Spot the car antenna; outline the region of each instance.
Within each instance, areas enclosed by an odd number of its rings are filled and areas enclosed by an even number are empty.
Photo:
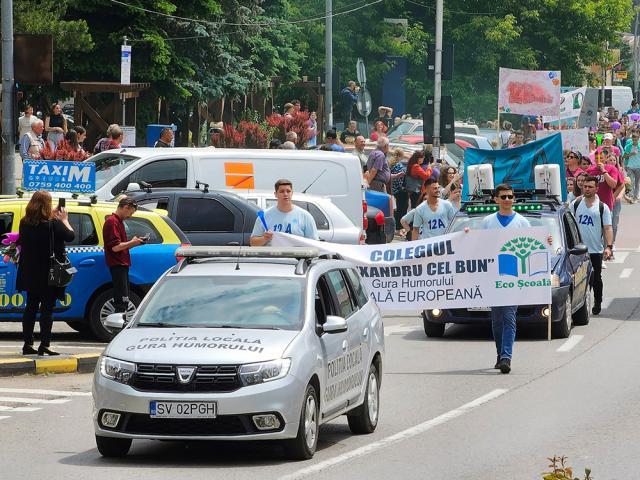
[[[306,194],[307,190],[324,174],[327,170],[326,167],[308,186],[304,189],[303,189],[301,193]]]
[[[242,247],[239,242],[230,242],[226,244],[229,246],[238,246],[239,248],[237,258],[235,271],[240,269],[239,264],[241,249]]]

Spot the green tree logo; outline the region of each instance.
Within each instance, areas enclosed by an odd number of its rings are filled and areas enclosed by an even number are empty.
[[[521,265],[521,273],[526,274],[526,261],[529,256],[536,251],[545,250],[545,247],[543,243],[531,237],[519,237],[511,240],[504,244],[500,250],[502,252],[510,252],[520,259]]]

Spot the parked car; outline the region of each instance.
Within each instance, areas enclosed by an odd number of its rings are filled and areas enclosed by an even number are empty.
[[[591,295],[589,287],[592,268],[587,248],[583,243],[576,221],[570,209],[554,200],[547,199],[521,198],[516,200],[514,210],[525,216],[532,226],[546,226],[553,238],[551,264],[552,302],[551,309],[552,333],[555,338],[565,338],[569,336],[572,325],[585,325],[589,323],[591,307]],[[426,335],[430,337],[439,337],[443,335],[446,323],[469,324],[490,323],[490,307],[482,308],[432,309],[423,311],[423,322]],[[465,202],[448,227],[447,233],[460,232],[465,228],[476,229],[480,228],[483,217],[498,210],[492,200]],[[520,305],[517,311],[517,324],[547,324],[548,305]]]
[[[355,156],[334,152],[318,151],[208,148],[128,148],[106,151],[89,158],[96,166],[96,194],[99,199],[109,199],[127,190],[140,190],[143,182],[154,187],[195,188],[196,182],[209,184],[212,190],[272,190],[277,179],[286,178],[293,182],[294,191],[331,198],[334,203],[351,221],[356,227],[363,228],[364,220],[362,189],[362,170],[360,162]]]
[[[75,231],[75,240],[66,244],[67,255],[77,271],[67,289],[64,302],[57,301],[54,310],[54,321],[62,320],[79,332],[89,331],[101,341],[109,341],[115,333],[105,325],[106,317],[114,311],[111,276],[104,259],[104,247],[102,230],[105,219],[115,211],[117,205],[107,202],[94,203],[88,199],[67,199],[66,208],[69,214],[69,221]],[[150,235],[148,242],[131,250],[132,263],[129,274],[130,284],[128,315],[132,314],[154,282],[169,268],[176,264],[175,250],[179,247],[189,243],[187,238],[169,218],[158,213],[140,209],[124,223],[128,238]],[[26,304],[25,294],[15,290],[16,264],[0,262],[0,321],[20,321]],[[14,198],[0,199],[0,235],[10,232],[18,232],[20,220],[24,215],[28,198]]]
[[[294,192],[292,202],[299,207],[309,212],[315,221],[320,240],[334,243],[357,244],[363,240],[363,230],[355,226],[347,217],[330,199],[314,195]],[[277,204],[274,192],[261,190],[241,191],[237,190],[233,192],[261,210],[265,210]]]
[[[485,136],[479,135],[474,135],[456,132],[455,135],[456,140],[462,140],[469,143],[474,148],[492,150],[495,148],[490,141]]]
[[[150,187],[146,189],[126,192],[127,195],[135,199],[139,206],[152,210],[159,209],[166,211],[168,215],[186,235],[192,245],[249,245],[249,241],[259,208],[237,195],[227,191],[209,191],[207,187],[201,185],[201,189],[173,188],[158,188]]]

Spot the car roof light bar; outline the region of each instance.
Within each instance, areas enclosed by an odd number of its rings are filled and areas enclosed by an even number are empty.
[[[225,246],[191,246],[177,248],[175,255],[179,257],[190,258],[209,258],[220,257],[243,258],[293,258],[297,259],[306,258],[316,258],[320,256],[320,252],[317,248],[299,247],[259,247]]]

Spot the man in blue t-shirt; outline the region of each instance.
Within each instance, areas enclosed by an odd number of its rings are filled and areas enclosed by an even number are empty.
[[[277,204],[264,212],[264,217],[267,228],[263,224],[261,218],[257,218],[251,235],[250,242],[250,246],[262,246],[269,245],[273,236],[273,232],[283,232],[315,240],[319,239],[315,221],[310,213],[292,203],[293,190],[291,181],[284,179],[280,179],[275,184],[275,192]]]
[[[422,239],[444,234],[446,229],[455,215],[455,209],[449,201],[440,198],[440,187],[436,180],[430,178],[425,181],[426,193],[426,200],[415,209],[413,220],[413,224],[412,239]]]
[[[574,213],[583,242],[587,246],[593,269],[593,274],[591,278],[591,285],[594,295],[594,304],[591,312],[595,315],[600,314],[603,293],[602,268],[602,261],[607,259],[612,255],[613,241],[612,214],[607,204],[600,201],[596,194],[599,182],[597,177],[591,176],[585,178],[582,190],[583,198],[573,202],[571,208]],[[603,243],[603,239],[606,240],[606,248]]]
[[[511,369],[511,361],[516,333],[516,320],[517,306],[491,306],[492,329],[497,351],[497,361],[494,368],[499,369],[504,374],[508,374]],[[513,229],[530,227],[529,221],[521,215],[513,211],[513,205],[515,197],[512,186],[506,184],[501,184],[496,187],[494,199],[499,208],[498,212],[485,217],[482,222],[482,229],[497,229],[504,228]]]

